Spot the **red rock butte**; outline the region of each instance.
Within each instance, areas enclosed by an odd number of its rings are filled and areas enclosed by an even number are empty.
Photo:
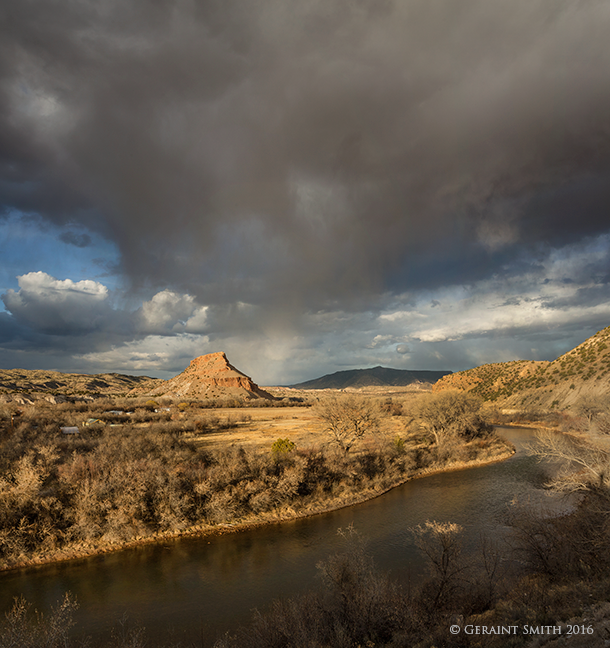
[[[224,352],[217,352],[197,357],[192,360],[189,366],[180,374],[156,387],[149,395],[156,396],[202,398],[262,398],[273,399],[272,395],[259,388],[250,378],[230,364]]]

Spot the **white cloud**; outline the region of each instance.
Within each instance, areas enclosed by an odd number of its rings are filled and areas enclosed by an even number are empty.
[[[144,302],[138,313],[139,319],[138,328],[141,332],[151,334],[171,334],[185,330],[187,323],[191,318],[195,317],[195,323],[201,327],[205,322],[205,310],[197,306],[193,297],[187,294],[179,294],[168,290],[164,290],[154,295],[151,300]]]
[[[18,321],[41,331],[66,335],[72,333],[89,331],[100,327],[111,310],[108,298],[109,294],[107,287],[97,281],[87,280],[75,282],[69,279],[59,280],[43,272],[32,272],[18,277],[19,291],[9,290],[1,296],[6,308]]]
[[[89,334],[97,332],[108,340],[105,346],[120,339],[127,341],[153,335],[170,337],[184,333],[195,334],[204,334],[208,326],[208,307],[198,305],[193,296],[165,290],[156,294],[135,311],[113,307],[110,290],[101,283],[91,280],[74,281],[70,279],[60,280],[44,272],[33,272],[18,277],[19,290],[8,290],[1,296],[5,307],[17,323],[37,333],[67,336]]]
[[[203,306],[197,308],[185,323],[184,327],[184,331],[188,333],[194,333],[203,334],[208,328],[208,307]]]
[[[171,376],[185,369],[193,358],[214,351],[210,348],[207,336],[181,334],[171,337],[160,335],[150,335],[140,340],[127,341],[123,344],[114,346],[106,351],[88,353],[75,356],[77,360],[109,371],[149,373],[153,375],[160,375],[168,372]]]
[[[77,294],[90,296],[96,299],[105,299],[108,295],[108,290],[103,284],[90,280],[84,280],[76,282],[69,279],[63,280],[59,280],[43,272],[32,272],[18,277],[19,285],[22,290],[32,295],[36,294],[45,297],[52,296],[56,299],[68,301],[71,295]]]
[[[382,328],[400,329],[409,339],[424,342],[459,341],[467,337],[491,335],[498,336],[528,331],[552,330],[556,328],[589,320],[594,321],[606,316],[610,321],[610,303],[577,304],[560,308],[555,306],[555,301],[568,302],[575,299],[584,286],[551,281],[547,283],[536,281],[537,277],[522,278],[512,281],[504,280],[500,282],[495,280],[479,282],[467,288],[449,289],[436,293],[441,303],[431,311],[427,297],[413,308],[414,312],[401,310],[382,314],[379,319]]]

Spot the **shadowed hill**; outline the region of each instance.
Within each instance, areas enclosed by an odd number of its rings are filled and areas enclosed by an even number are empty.
[[[416,383],[434,383],[444,376],[450,373],[449,371],[403,370],[388,368],[378,366],[373,368],[339,371],[332,374],[325,375],[319,378],[289,386],[298,389],[339,389],[375,386],[406,386]]]
[[[610,326],[600,331],[554,361],[515,361],[483,365],[479,367],[445,376],[434,386],[433,390],[456,389],[470,392],[504,407],[553,409],[559,407],[568,407],[584,396],[602,396],[610,393]]]

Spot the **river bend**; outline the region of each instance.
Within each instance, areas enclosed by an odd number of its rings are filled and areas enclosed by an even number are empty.
[[[422,576],[422,560],[413,544],[411,528],[430,519],[456,522],[464,527],[467,546],[475,546],[482,531],[495,537],[504,533],[505,514],[512,501],[527,502],[532,506],[552,508],[566,505],[542,490],[546,468],[525,452],[525,446],[535,441],[532,429],[500,428],[499,433],[518,447],[516,455],[502,463],[415,479],[371,501],[325,514],[218,537],[183,539],[70,562],[0,574],[0,604],[2,611],[9,610],[15,596],[23,595],[36,609],[47,610],[69,590],[77,597],[79,608],[75,615],[78,632],[97,638],[107,638],[110,626],[127,615],[129,623],[143,625],[153,642],[196,642],[207,647],[221,633],[249,620],[253,607],[263,608],[274,598],[288,597],[316,585],[317,579],[316,563],[342,548],[337,529],[352,525],[369,540],[369,548],[379,566],[401,579],[416,582]]]

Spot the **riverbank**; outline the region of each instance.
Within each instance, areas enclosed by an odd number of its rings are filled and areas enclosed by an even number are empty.
[[[162,531],[119,542],[85,542],[73,543],[60,549],[50,550],[28,559],[17,559],[0,566],[2,572],[47,565],[53,563],[79,560],[145,545],[160,543],[185,537],[205,537],[216,536],[248,530],[264,526],[323,514],[356,505],[376,498],[409,481],[441,473],[462,470],[496,463],[510,458],[516,452],[513,445],[496,436],[488,442],[477,440],[464,445],[463,450],[476,455],[472,459],[452,461],[444,464],[429,465],[393,479],[372,481],[370,485],[355,492],[346,486],[339,484],[332,496],[326,498],[322,501],[316,500],[304,503],[295,501],[268,511],[237,517],[229,521],[213,524],[196,524],[177,530]]]

